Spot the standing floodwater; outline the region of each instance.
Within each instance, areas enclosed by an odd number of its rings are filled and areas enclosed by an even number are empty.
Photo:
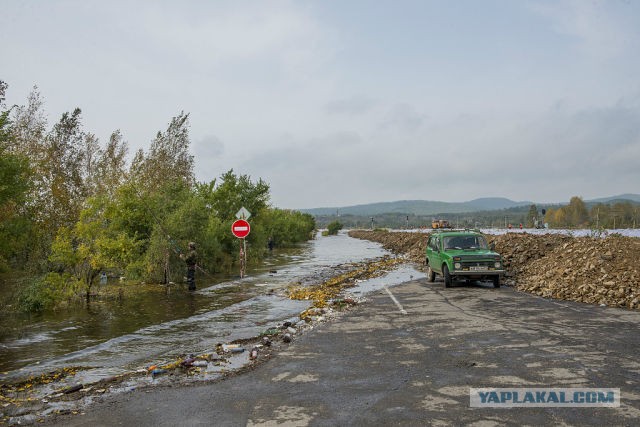
[[[2,327],[0,331],[0,371],[4,379],[44,372],[66,366],[95,366],[100,375],[111,375],[135,368],[159,359],[168,359],[184,353],[211,352],[216,343],[257,335],[275,322],[295,316],[310,304],[306,301],[290,301],[284,294],[284,289],[291,283],[325,275],[337,265],[379,257],[387,253],[376,243],[350,238],[345,234],[330,237],[319,237],[296,248],[277,251],[259,268],[249,272],[248,278],[232,280],[226,279],[199,278],[197,293],[190,293],[183,288],[169,290],[160,285],[145,285],[150,289],[119,301],[95,302],[71,311],[25,316],[1,314]]]

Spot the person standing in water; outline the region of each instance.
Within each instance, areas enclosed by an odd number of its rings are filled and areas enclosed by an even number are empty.
[[[194,242],[190,242],[188,245],[189,250],[186,255],[182,254],[180,256],[185,262],[187,266],[187,278],[188,290],[192,291],[196,290],[195,279],[195,274],[197,262],[198,258],[196,250],[196,246]]]

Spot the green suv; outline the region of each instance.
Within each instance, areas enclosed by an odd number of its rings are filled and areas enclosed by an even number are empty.
[[[446,289],[451,287],[453,280],[458,279],[492,281],[494,288],[500,287],[500,281],[505,272],[501,256],[489,247],[485,238],[480,232],[469,230],[452,230],[432,233],[429,238],[426,250],[426,258],[425,263],[428,269],[427,274],[428,281],[433,282],[437,274],[443,276]]]

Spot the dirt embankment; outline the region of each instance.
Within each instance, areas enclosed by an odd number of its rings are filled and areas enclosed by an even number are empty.
[[[574,237],[554,234],[534,235],[523,233],[509,233],[498,236],[487,236],[488,240],[495,243],[496,249],[503,257],[507,271],[506,282],[520,290],[546,297],[596,304],[635,309],[640,309],[640,239],[631,237],[611,236],[605,238],[583,237]],[[424,265],[425,249],[428,233],[410,233],[358,230],[348,232],[352,237],[380,242],[385,249],[400,254],[404,254],[413,262]]]
[[[350,237],[378,242],[382,244],[383,248],[397,254],[402,254],[407,255],[412,262],[424,264],[425,252],[428,234],[420,233],[398,232],[359,230],[352,230],[348,233]]]

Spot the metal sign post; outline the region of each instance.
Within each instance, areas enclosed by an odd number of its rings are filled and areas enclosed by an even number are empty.
[[[240,264],[240,278],[244,278],[246,274],[246,241],[243,237],[242,242],[240,246],[239,260]]]
[[[240,277],[243,278],[246,273],[246,238],[249,234],[251,229],[250,224],[244,219],[237,219],[232,225],[231,229],[234,236],[242,240],[240,247],[239,259],[240,265]],[[239,212],[238,214],[242,213],[247,219],[251,214],[243,208],[247,212]]]

